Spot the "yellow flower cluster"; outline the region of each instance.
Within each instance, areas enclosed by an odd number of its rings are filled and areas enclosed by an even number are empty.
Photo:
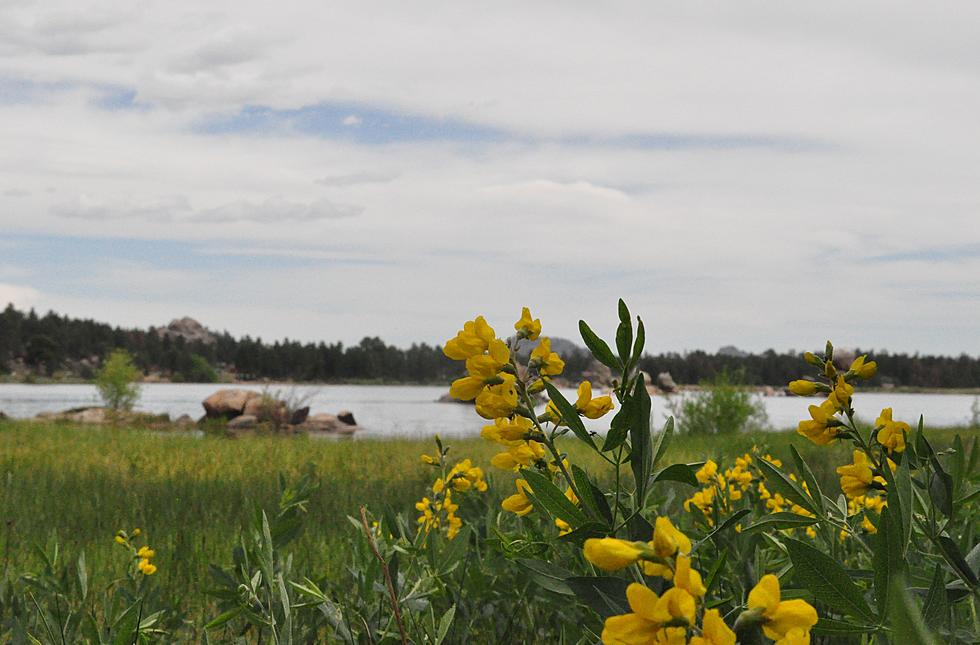
[[[133,544],[133,540],[141,536],[142,532],[140,528],[134,528],[129,534],[124,530],[118,530],[113,539],[116,543],[129,549],[137,563],[137,570],[145,576],[149,576],[157,573],[157,567],[150,561],[156,556],[156,552],[145,544],[138,548]]]
[[[427,495],[414,505],[419,512],[418,522],[421,530],[427,533],[433,530],[446,529],[446,535],[449,540],[456,538],[462,526],[462,519],[456,514],[460,506],[453,500],[453,493],[486,492],[488,488],[482,469],[473,465],[470,459],[464,459],[456,464],[441,476],[436,479],[431,488],[432,500]],[[420,459],[423,463],[445,469],[445,451],[440,448],[439,458],[423,454]]]
[[[628,541],[616,538],[596,538],[585,540],[584,555],[589,562],[606,571],[616,571],[636,563],[640,564],[644,573],[649,576],[659,576],[674,584],[660,596],[643,584],[634,583],[627,588],[627,597],[632,613],[607,618],[601,638],[604,643],[686,643],[688,630],[695,627],[696,605],[706,592],[700,573],[692,568],[689,555],[692,547],[690,539],[675,527],[668,517],[658,517],[655,521],[652,539],[648,543]],[[734,643],[734,634],[722,621],[720,625],[712,620],[711,628],[719,634],[731,633],[731,641],[718,641]]]
[[[874,376],[877,370],[876,362],[867,360],[867,355],[858,356],[851,364],[849,369],[843,374],[838,373],[833,362],[833,347],[829,342],[827,355],[821,358],[809,352],[804,353],[804,357],[807,362],[821,368],[821,377],[827,380],[827,383],[810,380],[797,380],[789,383],[790,392],[803,396],[810,396],[822,391],[828,394],[827,399],[819,405],[811,405],[808,409],[811,418],[800,422],[798,426],[798,434],[806,437],[818,445],[827,445],[837,438],[843,423],[835,416],[839,413],[852,414],[851,403],[854,392],[852,382],[856,379],[868,379]]]
[[[627,588],[627,598],[631,613],[606,618],[601,638],[606,645],[633,645],[642,643],[708,645],[735,645],[736,635],[715,609],[703,610],[700,628],[697,624],[698,607],[702,604],[706,590],[700,574],[692,568],[690,559],[691,541],[664,516],[655,520],[653,539],[648,543],[634,542],[613,538],[589,539],[584,544],[584,556],[592,563],[605,571],[616,571],[636,563],[640,564],[646,575],[663,577],[673,584],[660,595],[642,584],[634,583]],[[781,645],[809,644],[809,631],[817,622],[816,610],[803,600],[781,601],[778,578],[767,574],[749,594],[746,614],[750,620],[761,625],[765,634]]]
[[[760,456],[778,468],[782,468],[782,462],[767,453],[763,455],[757,445],[753,446],[751,452],[736,458],[733,466],[719,473],[719,463],[709,459],[696,473],[696,478],[705,487],[694,492],[684,503],[685,510],[689,512],[699,511],[707,526],[714,526],[718,518],[734,511],[734,503],[744,499],[743,504],[755,504],[771,513],[788,512],[813,518],[813,513],[798,505],[789,502],[779,493],[772,494],[765,485],[766,477],[755,462]],[[805,532],[811,539],[816,537],[815,529],[806,526]],[[801,482],[802,488],[809,493],[806,483]],[[796,476],[791,473],[789,477],[796,482]]]
[[[560,472],[567,469],[567,462],[553,450],[553,458],[549,460],[542,423],[552,422],[555,427],[568,424],[551,401],[540,418],[535,415],[533,397],[545,388],[545,382],[563,372],[565,363],[551,348],[550,338],[542,337],[540,320],[533,318],[528,308],[524,307],[520,318],[514,325],[515,335],[507,341],[500,340],[482,315],[467,322],[455,337],[446,342],[444,352],[450,359],[466,361],[467,376],[454,381],[449,391],[452,397],[462,400],[476,400],[476,413],[494,422],[482,428],[481,437],[502,446],[503,450],[491,459],[492,466],[517,473],[521,468],[534,468],[546,472],[553,478]],[[594,397],[591,382],[584,381],[579,385],[575,408],[580,415],[592,419],[600,418],[614,408],[610,396]],[[504,500],[501,507],[522,516],[533,510],[528,482],[518,478],[515,493]],[[516,357],[523,341],[539,341],[530,353],[526,365],[519,364]],[[559,520],[555,523],[563,534],[571,530],[568,525]],[[569,486],[566,496],[577,504],[574,492]]]

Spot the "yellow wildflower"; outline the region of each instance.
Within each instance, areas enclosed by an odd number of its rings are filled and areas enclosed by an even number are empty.
[[[476,396],[476,412],[485,419],[492,419],[511,416],[518,404],[518,397],[516,387],[516,378],[513,374],[503,373],[499,377],[504,382],[486,387]]]
[[[690,539],[675,527],[672,523],[669,518],[661,516],[656,518],[654,529],[652,544],[653,549],[657,556],[662,557],[670,557],[675,555],[679,552],[685,554],[690,552],[692,545]]]
[[[145,546],[141,546],[137,552],[137,557],[149,560],[155,557],[155,551],[144,545]]]
[[[523,466],[528,466],[543,459],[545,454],[544,446],[540,443],[532,440],[511,446],[507,451],[496,455],[491,460],[491,464],[497,468],[516,471]]]
[[[708,484],[717,473],[718,467],[717,463],[710,459],[708,459],[705,463],[695,474],[698,481],[703,484]]]
[[[150,563],[149,559],[143,558],[138,562],[138,568],[140,572],[147,576],[152,575],[157,571],[157,567],[151,563]]]
[[[763,632],[770,639],[778,641],[796,628],[806,633],[815,625],[818,619],[816,610],[804,600],[800,599],[781,601],[779,579],[774,575],[767,573],[749,593],[747,605],[750,610],[759,610],[763,621]]]
[[[674,586],[685,590],[693,596],[697,598],[704,596],[706,590],[699,572],[691,568],[690,558],[685,555],[679,554],[676,559],[675,569],[673,578]]]
[[[520,444],[531,432],[533,427],[531,420],[524,417],[517,416],[512,419],[506,418],[496,418],[493,424],[484,426],[481,432],[481,438],[508,446]]]
[[[465,360],[473,356],[481,354],[488,349],[490,343],[495,337],[495,332],[486,322],[483,316],[478,316],[475,320],[464,323],[464,328],[457,333],[456,337],[446,342],[443,351],[448,358],[455,360]]]
[[[854,387],[845,381],[844,376],[838,376],[835,387],[828,397],[828,401],[831,401],[837,411],[844,411],[849,408],[852,396],[854,392]]]
[[[866,361],[868,355],[863,355],[856,358],[851,365],[849,371],[860,378],[865,379],[871,379],[875,374],[877,369],[877,365],[875,361]]]
[[[904,422],[896,421],[892,420],[892,408],[884,408],[874,424],[881,427],[877,434],[877,439],[880,444],[887,449],[889,453],[897,452],[899,453],[904,451],[906,446],[905,435],[911,431],[909,424]]]
[[[530,356],[530,366],[537,368],[540,374],[548,376],[554,376],[562,373],[564,366],[564,362],[557,353],[551,351],[550,339],[546,337],[542,337],[538,345],[532,352]]]
[[[808,410],[812,419],[799,422],[797,433],[820,445],[827,445],[835,439],[837,434],[836,427],[840,422],[835,419],[836,405],[829,399],[818,406],[810,405]]]
[[[839,467],[835,470],[840,476],[841,489],[848,498],[864,495],[872,486],[875,479],[868,456],[862,450],[853,450],[853,463]],[[883,479],[878,476],[879,483],[883,483]]]
[[[133,537],[139,537],[141,534],[141,529],[137,527],[133,529],[132,533],[131,533]]]
[[[118,534],[114,537],[115,542],[121,545],[126,545],[127,543],[126,539],[122,536],[122,535]]]
[[[775,645],[810,645],[810,633],[800,628],[793,628],[788,631],[785,636],[776,642]]]
[[[541,323],[539,319],[532,319],[530,312],[528,307],[523,307],[521,319],[516,322],[514,326],[517,332],[519,337],[531,340],[537,340],[541,331]]]
[[[583,550],[585,558],[594,565],[606,571],[616,571],[622,569],[639,560],[641,556],[646,550],[643,544],[615,538],[609,537],[605,538],[590,538],[585,541]]]
[[[578,396],[575,405],[580,414],[590,419],[598,419],[613,409],[613,405],[611,397],[607,395],[594,398],[592,396],[592,389],[590,381],[583,381],[579,386],[577,392]]]
[[[503,509],[521,516],[528,514],[534,508],[526,493],[531,492],[530,488],[525,479],[517,479],[515,482],[517,490],[516,494],[510,496],[502,501],[501,506]]]
[[[695,602],[693,597],[682,589],[672,588],[660,596],[642,584],[632,583],[627,587],[627,598],[632,613],[607,618],[601,635],[602,643],[620,645],[632,645],[640,643],[672,642],[664,639],[675,638],[682,633],[675,630],[684,628],[679,623],[693,624],[695,616]],[[658,634],[667,622],[672,624],[670,633]]]
[[[509,350],[504,342],[494,338],[489,344],[489,354],[482,354],[470,357],[466,361],[468,376],[453,381],[450,388],[450,395],[455,399],[467,401],[478,397],[485,387],[499,383],[497,376],[500,371],[509,361]]]
[[[865,515],[862,520],[861,526],[867,533],[872,534],[877,533],[878,529],[871,521],[867,515]]]
[[[789,388],[792,393],[801,396],[810,396],[816,393],[818,385],[816,382],[808,380],[795,380],[789,383]]]
[[[690,641],[690,645],[735,645],[736,641],[736,635],[726,624],[722,618],[718,609],[708,609],[704,614],[702,621],[702,635],[692,637]]]

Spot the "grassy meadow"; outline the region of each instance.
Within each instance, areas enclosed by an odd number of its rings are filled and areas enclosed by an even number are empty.
[[[409,514],[431,480],[431,473],[419,462],[420,453],[434,451],[429,440],[333,441],[304,437],[253,437],[235,440],[209,436],[201,437],[128,428],[102,428],[6,421],[0,423],[0,555],[6,576],[14,577],[40,566],[37,549],[49,548],[57,541],[69,562],[84,551],[93,586],[108,583],[128,562],[112,539],[116,530],[141,527],[158,553],[156,583],[166,597],[183,607],[191,619],[207,618],[213,606],[207,596],[209,563],[228,563],[241,530],[250,525],[256,508],[275,509],[280,473],[293,477],[313,463],[323,483],[311,504],[306,530],[291,547],[297,570],[329,575],[341,569],[354,530],[345,516],[355,514],[362,503],[377,511],[387,506]],[[844,448],[818,449],[790,432],[713,437],[677,437],[671,446],[669,457],[690,462],[738,454],[758,443],[789,464],[788,442],[794,441],[829,490],[837,490],[834,466],[847,461]],[[493,486],[506,477],[488,466],[496,447],[479,439],[452,441],[451,458],[470,457],[487,471],[494,498],[506,496],[512,486]],[[577,442],[567,441],[578,464],[593,464],[597,458],[577,449]],[[930,432],[937,444],[946,443],[952,436],[949,431]]]

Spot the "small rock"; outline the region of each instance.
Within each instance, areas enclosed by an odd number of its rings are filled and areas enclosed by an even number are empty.
[[[256,427],[258,423],[258,418],[253,415],[241,415],[230,420],[227,425],[229,430],[236,430],[251,429]]]
[[[309,416],[310,410],[310,406],[306,406],[293,411],[289,420],[289,425],[300,425],[304,423]]]
[[[337,414],[337,419],[343,423],[350,426],[356,426],[357,424],[351,411],[344,410]]]
[[[195,425],[195,421],[189,414],[184,414],[179,417],[172,423],[177,426],[186,427]]]

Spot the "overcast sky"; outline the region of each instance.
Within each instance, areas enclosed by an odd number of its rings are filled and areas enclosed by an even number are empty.
[[[0,300],[127,325],[161,324],[184,314],[231,333],[351,342],[372,334],[398,344],[442,341],[478,312],[507,329],[527,304],[555,336],[577,337],[576,321],[584,316],[602,333],[611,333],[619,295],[645,318],[651,351],[737,346],[752,350],[814,347],[831,337],[838,345],[949,353],[980,353],[980,11],[978,3],[568,2],[118,2],[0,0]]]

